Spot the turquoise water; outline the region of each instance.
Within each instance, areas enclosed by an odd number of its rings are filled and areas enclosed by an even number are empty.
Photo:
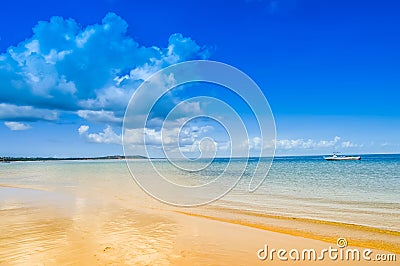
[[[251,160],[243,177],[236,187],[224,197],[212,203],[214,205],[238,209],[244,209],[268,214],[310,218],[359,224],[400,231],[400,155],[364,155],[360,161],[326,161],[320,156],[294,157],[276,157],[265,181],[257,191],[249,193],[247,189],[252,171],[258,160]],[[18,186],[76,193],[85,187],[95,191],[119,190],[129,194],[139,193],[136,186],[131,177],[124,161],[65,161],[43,162],[16,162],[8,164],[0,164],[0,186]],[[188,173],[180,170],[171,165],[165,160],[156,160],[154,163],[167,178],[174,182],[186,185],[199,185],[212,181],[222,173],[227,165],[228,159],[216,159],[209,167],[197,173]],[[231,163],[231,167],[227,173],[235,179],[243,160],[234,159]],[[145,175],[149,172],[144,161],[138,160],[131,163]],[[268,162],[261,159],[258,167],[268,167]],[[5,206],[4,195],[0,195],[0,209]],[[11,199],[8,191],[7,199]],[[196,162],[191,162],[187,164],[196,164]]]
[[[364,155],[360,161],[326,161],[320,156],[294,157],[275,158],[268,176],[263,185],[254,194],[244,193],[245,181],[238,185],[242,188],[233,191],[224,199],[239,205],[243,203],[248,209],[261,210],[266,213],[280,215],[311,218],[360,224],[400,231],[400,155]]]

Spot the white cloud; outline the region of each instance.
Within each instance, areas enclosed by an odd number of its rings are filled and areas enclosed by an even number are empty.
[[[162,143],[161,131],[157,131],[154,129],[147,128],[143,129],[138,128],[140,129],[126,129],[125,133],[124,138],[125,143],[135,145],[139,145],[144,143],[144,139],[146,141],[146,145],[161,145]],[[168,137],[171,133],[171,131],[167,131],[169,132],[165,135],[163,137],[164,142],[167,142]]]
[[[46,121],[54,121],[58,119],[58,112],[47,109],[38,109],[31,106],[20,106],[8,104],[0,103],[0,120],[35,121],[43,120]]]
[[[263,142],[261,138],[259,137],[253,137],[248,140],[249,149],[260,150],[262,146]]]
[[[123,122],[121,117],[116,117],[114,113],[115,112],[100,110],[102,111],[83,110],[79,110],[77,113],[78,115],[86,120],[94,122],[113,123],[119,123]]]
[[[111,86],[104,88],[95,91],[95,97],[87,99],[80,100],[78,103],[79,106],[86,109],[97,110],[102,109],[117,110],[121,111],[125,109],[134,90],[130,88],[122,88],[114,86]]]
[[[29,125],[18,122],[7,122],[3,123],[11,130],[14,131],[19,131],[26,130],[32,128]]]
[[[291,139],[276,140],[276,148],[279,150],[310,150],[329,151],[326,149],[335,149],[345,148],[343,149],[352,148],[360,148],[364,146],[363,144],[357,144],[350,141],[341,141],[341,139],[338,135],[331,140],[320,140],[306,139],[308,140],[301,139],[297,139],[289,140]]]
[[[147,63],[140,67],[138,67],[130,71],[130,76],[126,75],[118,79],[118,82],[121,82],[126,79],[140,80],[144,80],[148,78],[148,77],[156,72],[161,69],[162,62],[161,61],[157,61],[150,64]]]
[[[178,33],[170,36],[167,47],[146,47],[140,44],[127,34],[127,22],[114,13],[108,13],[100,23],[83,27],[73,19],[65,19],[61,17],[53,17],[48,21],[41,21],[33,29],[34,34],[15,46],[9,47],[6,53],[0,54],[0,103],[18,107],[45,110],[52,110],[58,113],[83,110],[87,113],[76,113],[89,121],[107,122],[117,122],[121,119],[108,113],[112,111],[121,113],[125,108],[133,92],[145,78],[164,67],[182,61],[192,59],[202,59],[208,57],[208,51],[190,38],[185,37]],[[30,117],[30,111],[16,117],[19,121],[47,120],[54,121],[58,119],[57,115],[42,115],[38,118],[35,110]],[[12,120],[14,112],[7,114],[3,112],[0,119],[5,120]],[[101,113],[89,113],[89,111],[97,111]]]
[[[78,130],[79,134],[85,138],[88,142],[98,143],[113,144],[121,144],[121,136],[115,133],[111,127],[112,126],[106,126],[106,128],[102,131],[104,132],[94,133],[88,133],[89,127],[90,126],[85,125],[81,125]]]
[[[125,144],[134,145],[141,145],[145,142],[147,146],[161,147],[161,145],[164,145],[164,149],[168,151],[172,151],[179,152],[179,150],[184,151],[193,151],[193,149],[198,149],[202,139],[212,134],[214,127],[207,125],[202,126],[192,125],[182,129],[179,127],[166,127],[162,130],[157,130],[150,128],[140,129],[126,129],[124,139]],[[218,142],[214,142],[216,147],[218,146]],[[205,149],[209,148],[209,146],[204,146]]]
[[[81,135],[87,133],[88,129],[89,131],[89,126],[85,125],[81,125],[78,130],[80,136]]]
[[[341,146],[344,148],[349,148],[364,147],[362,146],[364,145],[360,144],[353,143],[349,141],[345,141],[341,143]]]
[[[297,139],[291,140],[287,139],[279,140],[276,141],[276,145],[277,149],[282,149],[286,150],[295,149],[307,149],[326,148],[330,148],[335,147],[335,145],[339,142],[341,138],[337,136],[332,140],[323,140],[317,141],[310,139],[306,140],[302,139]]]

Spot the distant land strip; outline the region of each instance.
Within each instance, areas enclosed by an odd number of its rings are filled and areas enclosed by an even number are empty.
[[[61,158],[53,157],[0,157],[0,163],[3,162],[7,162],[26,161],[54,161],[75,160],[111,160],[132,159],[147,159],[147,157],[136,155],[132,156],[116,155],[111,155],[113,156],[93,157],[65,157]]]

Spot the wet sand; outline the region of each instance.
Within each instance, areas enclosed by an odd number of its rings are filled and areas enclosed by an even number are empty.
[[[259,260],[256,252],[267,244],[270,248],[290,250],[296,248],[300,250],[312,248],[321,250],[330,246],[337,248],[336,237],[346,237],[350,247],[373,248],[374,254],[381,253],[399,253],[400,233],[359,226],[308,220],[269,216],[250,212],[217,208],[213,205],[199,208],[176,208],[157,202],[140,191],[88,188],[72,188],[65,192],[25,188],[0,186],[0,265],[197,265],[283,265],[287,264],[302,265],[316,264],[321,265],[358,265],[375,264],[371,262],[359,261],[354,262],[325,260],[316,262],[300,261]],[[397,254],[397,262],[376,262],[380,265],[396,265],[400,258]]]

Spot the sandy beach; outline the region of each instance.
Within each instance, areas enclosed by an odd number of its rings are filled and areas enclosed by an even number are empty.
[[[321,250],[331,246],[337,249],[336,238],[343,237],[347,239],[350,248],[371,248],[374,254],[397,254],[397,260],[400,252],[400,232],[382,230],[361,226],[311,220],[270,216],[242,210],[224,209],[212,205],[195,208],[178,208],[163,204],[151,198],[139,189],[133,181],[128,179],[122,180],[124,187],[116,185],[112,186],[109,179],[103,178],[98,180],[96,187],[83,183],[78,187],[67,187],[64,191],[48,190],[44,186],[32,188],[27,187],[4,185],[0,187],[1,216],[0,225],[0,265],[267,265],[283,265],[287,264],[302,265],[337,265],[338,263],[348,265],[358,265],[375,264],[371,261],[334,261],[328,258],[320,261],[281,261],[276,257],[272,259],[260,260],[257,256],[258,251],[267,245],[272,249],[300,250],[309,249]],[[380,265],[396,265],[396,262],[376,262]]]
[[[400,266],[400,1],[249,0],[231,1],[167,1],[77,0],[59,1],[38,0],[34,1],[3,1],[0,5],[0,266],[103,266],[203,266],[312,265]]]

